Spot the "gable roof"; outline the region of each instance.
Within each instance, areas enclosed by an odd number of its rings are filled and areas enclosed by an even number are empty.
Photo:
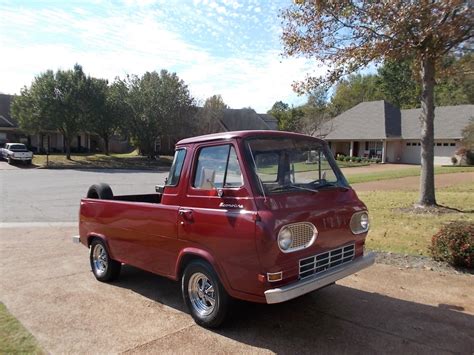
[[[329,121],[325,130],[327,133],[325,139],[345,139],[349,140],[360,139],[383,139],[401,136],[400,110],[384,100],[379,101],[363,102],[346,111]]]
[[[226,131],[232,131],[255,130],[267,130],[272,129],[268,123],[263,119],[262,115],[258,114],[252,109],[247,109],[223,109],[222,115],[219,119]],[[268,116],[273,117],[269,115],[265,115],[263,116]]]
[[[434,139],[462,139],[462,130],[469,124],[469,120],[474,117],[474,105],[459,105],[455,106],[443,106],[435,108],[434,131]],[[421,124],[419,118],[421,113],[421,109],[410,109],[406,110],[401,110],[402,136],[405,139],[420,139],[421,133]]]
[[[10,112],[10,108],[12,100],[14,96],[5,94],[0,94],[0,127],[18,127],[18,123],[11,117]]]
[[[326,134],[324,139],[331,140],[373,140],[393,138],[408,139],[420,139],[421,133],[421,128],[419,118],[421,113],[421,109],[414,109],[402,110],[383,100],[379,101],[362,102],[329,121],[325,126],[323,130]],[[434,139],[460,139],[462,136],[462,129],[468,125],[471,117],[474,117],[474,105],[459,105],[455,106],[443,106],[435,108],[435,130]]]

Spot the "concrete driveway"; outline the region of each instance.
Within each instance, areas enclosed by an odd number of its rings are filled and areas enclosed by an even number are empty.
[[[0,299],[39,341],[46,351],[53,353],[284,353],[295,354],[323,352],[328,353],[457,353],[472,354],[474,350],[474,277],[470,275],[441,274],[436,272],[404,269],[385,265],[377,265],[327,288],[284,304],[268,306],[238,302],[234,305],[232,317],[225,327],[216,331],[210,331],[195,325],[190,316],[185,312],[178,283],[129,267],[124,267],[120,280],[112,284],[97,283],[90,271],[87,249],[71,242],[71,236],[77,233],[76,228],[67,227],[29,228],[0,228]]]

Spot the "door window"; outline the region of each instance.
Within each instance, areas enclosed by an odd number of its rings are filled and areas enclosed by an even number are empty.
[[[178,184],[180,176],[186,153],[186,149],[178,149],[175,154],[174,158],[169,174],[167,182],[167,186],[175,186]]]
[[[239,187],[243,185],[242,173],[240,167],[234,147],[230,145],[221,145],[223,146],[203,147],[199,152],[193,185],[196,188],[208,190],[216,188],[231,187]]]

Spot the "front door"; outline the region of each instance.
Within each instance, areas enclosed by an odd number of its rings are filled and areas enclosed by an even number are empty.
[[[353,144],[353,156],[355,157],[359,156],[359,142],[357,141],[356,140]]]
[[[234,145],[221,143],[211,146],[207,145],[196,149],[187,194],[184,200],[186,204],[180,208],[178,219],[178,238],[185,239],[187,243],[207,252],[213,256],[221,269],[217,270],[221,276],[226,278],[232,288],[250,292],[252,288],[252,281],[258,279],[254,271],[260,269],[255,244],[255,214],[253,201],[250,197],[250,189],[241,172],[241,160]]]

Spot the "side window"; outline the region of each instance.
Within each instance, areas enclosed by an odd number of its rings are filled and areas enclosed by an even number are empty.
[[[193,186],[200,189],[208,189],[227,187],[238,187],[242,185],[242,176],[235,149],[230,145],[221,145],[223,146],[218,146],[202,148],[199,153]]]
[[[186,153],[186,149],[178,149],[175,153],[175,154],[171,168],[169,174],[167,182],[167,186],[175,186],[178,184]]]

